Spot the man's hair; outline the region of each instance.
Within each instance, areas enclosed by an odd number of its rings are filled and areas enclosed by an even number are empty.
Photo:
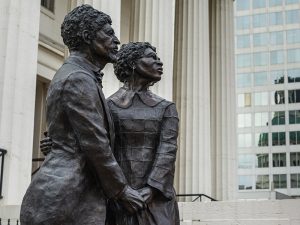
[[[117,77],[121,82],[125,82],[129,80],[133,74],[133,65],[135,64],[136,60],[143,57],[146,49],[150,48],[155,52],[156,52],[156,48],[151,45],[150,43],[146,42],[130,42],[127,44],[123,44],[120,49],[117,55],[117,61],[114,65],[114,72]]]
[[[97,31],[102,29],[105,24],[111,24],[112,22],[110,16],[104,13],[93,8],[92,6],[85,4],[74,8],[71,12],[66,15],[63,22],[61,26],[61,35],[66,46],[71,50],[76,50],[84,43],[83,34],[85,30],[89,32],[89,36],[92,41],[95,37]]]

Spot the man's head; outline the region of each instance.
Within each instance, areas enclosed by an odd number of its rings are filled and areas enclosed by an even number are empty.
[[[82,51],[88,49],[91,53],[93,58],[99,58],[106,63],[112,62],[116,62],[117,45],[120,43],[118,39],[115,35],[114,31],[111,27],[112,22],[110,16],[102,12],[95,9],[89,5],[82,5],[75,8],[69,13],[66,15],[64,20],[61,26],[61,35],[65,44],[69,48],[70,52],[75,51]]]

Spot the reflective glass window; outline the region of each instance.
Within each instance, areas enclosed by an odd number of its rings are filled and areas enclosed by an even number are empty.
[[[290,49],[288,50],[287,51],[287,59],[288,63],[293,63],[300,62],[300,49]]]
[[[288,91],[288,95],[289,103],[300,103],[300,89],[296,89],[298,90],[290,90]]]
[[[253,188],[253,176],[239,176],[239,190],[252,190]]]
[[[237,67],[239,68],[248,67],[252,66],[252,59],[251,54],[238,54],[237,57]]]
[[[274,174],[273,177],[274,188],[287,188],[287,175],[285,174]]]
[[[269,0],[269,5],[270,7],[282,5],[282,1],[284,0]]]
[[[276,32],[271,32],[270,35],[270,44],[273,45],[282,45],[283,43],[284,38],[283,37],[283,33],[282,31],[278,31]]]
[[[276,132],[272,133],[272,146],[276,146],[285,145],[286,143],[286,137],[285,132]]]
[[[269,167],[269,154],[265,154],[266,153],[262,154],[256,154],[256,167],[259,168],[265,168]]]
[[[236,0],[236,9],[237,11],[248,10],[250,7],[250,0]]]
[[[257,112],[259,113],[255,113],[255,126],[268,126],[268,112]]]
[[[243,169],[248,169],[253,168],[254,163],[254,159],[253,155],[249,154],[240,154],[238,158],[239,159],[238,164],[238,168]]]
[[[237,35],[237,48],[249,48],[250,46],[250,35],[246,34],[248,35]]]
[[[247,113],[245,114],[238,114],[238,127],[241,128],[247,127],[251,127],[251,113]]]
[[[251,133],[246,133],[244,134],[238,134],[238,147],[242,148],[251,147],[252,137]]]
[[[254,86],[260,86],[267,85],[268,83],[268,73],[266,72],[258,72],[254,73]]]
[[[237,74],[237,87],[239,88],[248,87],[252,86],[252,74],[250,73],[245,73],[241,74]]]
[[[269,13],[269,25],[279,25],[283,24],[283,16],[282,12],[271,12],[273,13]]]
[[[53,13],[54,13],[54,11],[55,7],[54,9],[55,0],[41,0],[41,5]]]
[[[290,11],[286,11],[286,24],[292,24],[299,23],[300,21],[300,10],[288,10]]]
[[[284,51],[282,50],[277,50],[275,51],[271,51],[270,54],[270,63],[273,64],[283,64],[284,62]]]
[[[286,4],[294,4],[299,3],[299,0],[286,0]]]
[[[250,16],[238,16],[240,17],[236,17],[236,29],[238,30],[249,29],[250,27]]]
[[[254,94],[254,105],[259,106],[263,106],[268,105],[268,92],[257,92],[255,93]]]
[[[256,66],[263,66],[268,65],[269,61],[269,53],[267,52],[259,52],[257,53],[253,53],[253,65]]]
[[[268,133],[256,133],[255,136],[255,146],[259,147],[263,147],[268,146]]]
[[[269,40],[267,39],[269,38],[268,33],[255,33],[257,34],[253,34],[253,43],[254,47],[260,46],[264,46],[268,44]]]
[[[238,94],[238,107],[250,107],[251,105],[251,93],[245,93],[241,94]]]
[[[300,174],[291,174],[291,188],[300,188]]]
[[[262,8],[266,7],[266,0],[253,0],[253,9]]]
[[[291,69],[287,70],[288,78],[288,82],[291,83],[300,82],[300,68],[296,68],[298,69]]]
[[[296,166],[300,166],[300,152],[291,152],[290,155],[290,166],[292,167]]]
[[[285,123],[285,111],[279,111],[275,112],[272,112],[272,125],[284,125]]]
[[[273,84],[280,84],[284,83],[284,71],[282,70],[277,70],[275,71],[270,71],[270,76],[272,85]]]
[[[257,14],[253,15],[253,27],[256,28],[260,27],[264,27],[268,25],[267,14]]]
[[[286,167],[286,153],[274,153],[272,154],[273,162],[273,167]]]
[[[289,124],[300,124],[300,110],[292,110],[290,111],[289,112]]]
[[[256,189],[269,189],[269,175],[257,175],[256,178]]]
[[[284,90],[279,90],[277,91],[273,91],[271,94],[271,104],[274,105],[280,104],[284,104],[285,102]]]
[[[300,43],[300,29],[294,29],[292,30],[288,30],[286,31],[287,39],[287,43],[290,44],[296,43]]]
[[[290,145],[299,145],[300,143],[300,131],[291,131],[290,133],[289,131],[290,141]]]

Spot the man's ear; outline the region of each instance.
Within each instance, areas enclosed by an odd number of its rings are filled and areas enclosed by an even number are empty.
[[[84,42],[89,45],[91,44],[91,36],[89,31],[85,30],[82,32],[82,37]]]

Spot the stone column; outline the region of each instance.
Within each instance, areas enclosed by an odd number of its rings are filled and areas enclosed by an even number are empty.
[[[210,139],[211,141],[210,130],[210,77],[209,54],[209,0],[176,0],[175,38],[174,67],[174,96],[180,116],[180,127],[179,150],[177,158],[176,172],[176,184],[177,192],[182,194],[203,193],[209,195],[211,194],[211,160],[210,156],[211,152]]]
[[[212,139],[211,143],[212,157],[212,195],[219,200],[223,200],[234,199],[237,188],[236,183],[236,168],[235,164],[236,152],[236,138],[235,130],[236,126],[235,111],[235,81],[234,58],[234,17],[233,0],[210,0],[210,43],[211,95],[211,135]]]
[[[1,33],[0,44],[0,133],[0,148],[5,148],[8,152],[5,157],[3,188],[3,199],[0,204],[9,205],[19,205],[31,180],[32,153],[34,120],[35,96],[37,65],[38,43],[40,8],[40,0],[35,0],[30,2],[22,0],[0,0],[0,29]]]
[[[173,62],[174,40],[174,22],[175,4],[175,0],[126,0],[122,2],[122,9],[124,13],[123,7],[127,9],[127,14],[128,21],[130,17],[130,24],[126,23],[126,21],[122,21],[124,28],[129,30],[129,37],[121,39],[126,42],[131,41],[151,42],[150,43],[157,48],[157,52],[163,63],[164,73],[160,82],[150,88],[157,94],[169,100],[173,101],[173,89],[172,85],[173,79]],[[122,19],[126,20],[125,15]],[[129,9],[131,13],[128,13]]]

